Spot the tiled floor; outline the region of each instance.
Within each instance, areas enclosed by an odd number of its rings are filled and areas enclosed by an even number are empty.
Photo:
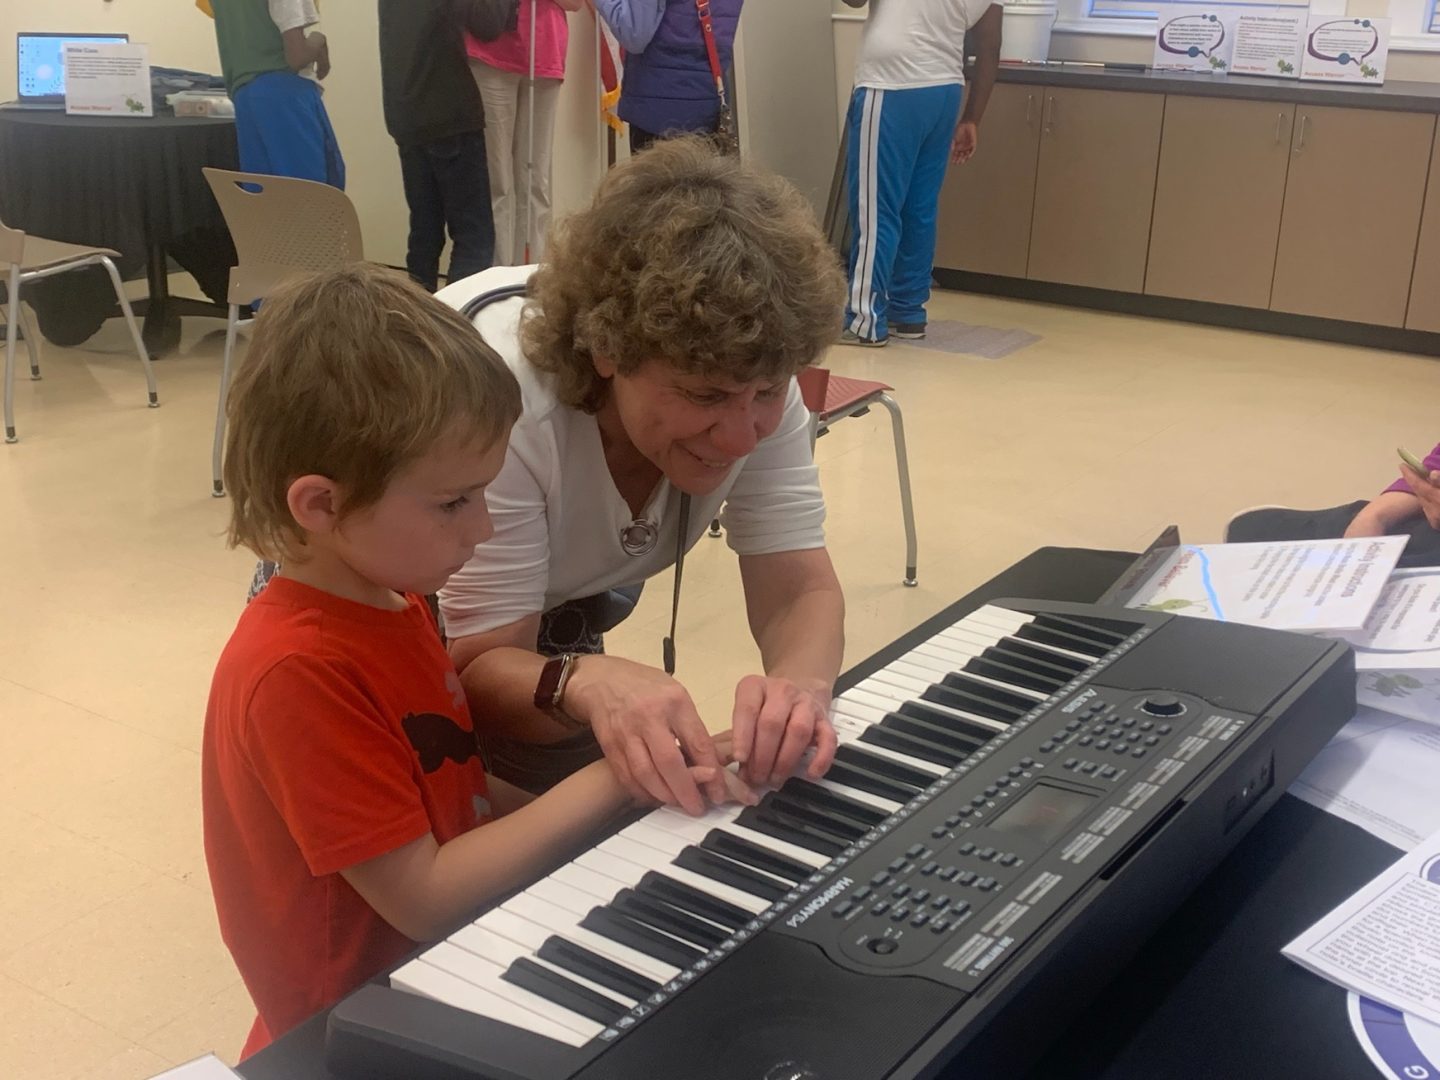
[[[119,323],[112,323],[83,350],[45,349],[43,382],[17,381],[18,445],[0,447],[0,1017],[0,1076],[34,1080],[139,1078],[213,1048],[232,1061],[252,1013],[215,928],[200,844],[197,753],[210,668],[241,606],[252,560],[221,542],[228,504],[209,497],[208,455],[221,340],[219,323],[192,320],[179,354],[157,364],[163,408],[144,409],[144,385]],[[848,593],[848,656],[860,659],[1035,547],[1050,544],[1135,548],[1171,521],[1191,540],[1216,540],[1230,511],[1258,503],[1329,505],[1373,492],[1391,479],[1395,444],[1423,452],[1435,443],[1440,364],[1429,359],[948,293],[937,299],[932,316],[1040,334],[1042,341],[998,362],[905,347],[833,350],[829,362],[839,373],[890,380],[905,411],[920,535],[920,587],[902,589],[903,547],[888,422],[881,413],[842,422],[817,447],[830,508],[831,549]],[[704,541],[688,561],[680,637],[680,672],[712,727],[728,724],[730,687],[756,660],[735,591],[736,565],[722,541]],[[658,580],[610,647],[632,657],[657,660],[669,604],[669,580]]]

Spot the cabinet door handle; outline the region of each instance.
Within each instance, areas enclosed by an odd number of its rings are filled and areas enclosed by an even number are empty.
[[[1309,129],[1310,121],[1308,114],[1302,114],[1300,121],[1300,130],[1298,139],[1295,148],[1295,153],[1300,154],[1304,152],[1306,144]]]
[[[1025,123],[1027,127],[1032,126],[1034,96],[1033,92],[1027,94],[1027,100],[1025,118]]]
[[[1047,134],[1053,134],[1055,125],[1056,103],[1056,99],[1051,95],[1047,95],[1045,105],[1044,132]]]
[[[1281,143],[1285,114],[1282,112],[1277,114],[1277,117],[1274,140],[1276,145],[1280,145]]]

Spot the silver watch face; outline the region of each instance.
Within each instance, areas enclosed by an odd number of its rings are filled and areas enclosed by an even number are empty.
[[[622,548],[628,555],[636,557],[646,555],[655,549],[659,540],[659,529],[655,523],[645,519],[636,519],[620,529],[619,537]]]

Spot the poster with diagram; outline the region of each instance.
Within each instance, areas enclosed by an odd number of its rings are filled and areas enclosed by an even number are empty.
[[[1308,19],[1300,77],[1304,80],[1329,81],[1378,85],[1384,82],[1390,37],[1391,21],[1387,18],[1340,17],[1313,15]]]
[[[1205,9],[1192,5],[1173,5],[1160,7],[1152,67],[1156,70],[1226,73],[1229,69],[1234,47],[1237,15],[1234,10],[1221,7]]]

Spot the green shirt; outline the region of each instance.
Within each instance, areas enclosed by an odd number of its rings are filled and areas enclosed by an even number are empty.
[[[227,89],[231,95],[258,76],[274,71],[288,71],[281,32],[271,15],[267,0],[212,0],[218,49]]]

